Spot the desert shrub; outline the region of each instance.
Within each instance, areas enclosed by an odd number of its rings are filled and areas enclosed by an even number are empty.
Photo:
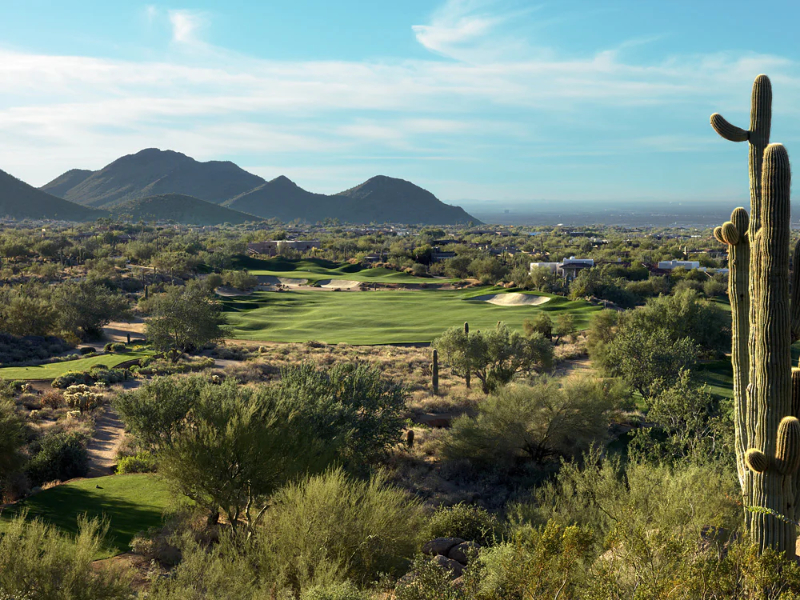
[[[364,584],[374,581],[379,573],[401,574],[416,550],[422,523],[422,510],[420,504],[406,493],[389,485],[383,475],[377,475],[365,481],[349,478],[341,468],[284,487],[274,495],[259,534],[259,557],[262,571],[280,574],[281,581],[298,590],[314,584],[333,583],[348,579]]]
[[[32,457],[26,468],[27,474],[33,484],[38,485],[49,481],[70,479],[85,476],[88,471],[88,455],[84,443],[83,436],[76,433],[52,433],[45,436],[33,444]]]
[[[475,542],[483,546],[494,543],[503,533],[503,528],[497,517],[481,507],[462,503],[449,507],[441,507],[435,511],[428,524],[428,537],[432,538],[443,537],[456,537]]]
[[[676,468],[648,463],[630,462],[625,469],[617,459],[600,460],[598,451],[593,451],[585,457],[584,468],[576,463],[564,463],[557,477],[536,490],[533,502],[515,504],[508,508],[511,524],[545,524],[550,519],[562,525],[577,525],[590,528],[601,540],[612,535],[622,535],[626,532],[661,532],[666,539],[672,535],[698,539],[704,527],[713,526],[733,533],[740,527],[741,509],[737,483],[731,470],[714,465],[696,465],[685,463]]]
[[[147,452],[141,452],[134,455],[120,458],[116,469],[118,474],[143,473],[151,473],[156,471],[156,461],[154,456]]]
[[[69,371],[54,379],[51,383],[51,387],[59,389],[65,389],[71,385],[82,384],[89,385],[95,382],[92,374],[88,371]]]
[[[80,347],[78,348],[78,352],[80,355],[84,355],[93,354],[95,351],[93,347],[89,346],[83,346],[85,347]]]
[[[104,352],[115,353],[127,352],[127,347],[125,343],[119,342],[114,343],[110,342],[104,345]]]
[[[5,492],[6,477],[18,469],[23,461],[21,450],[25,440],[25,426],[22,418],[17,411],[14,403],[11,399],[0,397],[0,488]]]
[[[11,599],[69,599],[73,600],[124,599],[130,598],[130,576],[118,569],[96,570],[92,565],[96,553],[101,549],[104,530],[97,521],[79,520],[77,535],[73,537],[37,520],[27,521],[24,514],[11,519],[0,538],[0,597]]]
[[[359,588],[350,582],[343,582],[326,585],[319,585],[311,587],[303,591],[300,595],[299,600],[370,600],[371,596],[369,593],[359,590]]]
[[[478,414],[474,417],[464,415],[454,420],[445,441],[443,451],[445,457],[452,460],[467,459],[479,468],[511,469],[526,462],[541,463],[551,457],[576,456],[604,438],[620,397],[619,388],[591,379],[569,379],[561,387],[555,379],[542,378],[530,385],[510,385],[490,396],[478,406]]]
[[[48,390],[41,396],[41,402],[42,406],[47,407],[52,409],[56,409],[62,407],[65,403],[64,397],[62,393],[56,390]]]
[[[508,542],[481,551],[478,557],[479,580],[476,584],[474,592],[469,597],[484,600],[520,600],[531,598],[579,597],[586,581],[590,562],[594,555],[595,539],[590,529],[574,526],[566,526],[550,522],[544,526],[518,529]]]
[[[464,577],[466,581],[465,589],[454,586],[451,582],[450,574],[436,564],[428,556],[417,556],[411,565],[410,572],[414,575],[400,580],[395,588],[394,597],[397,600],[470,600],[474,597],[472,593],[476,581],[472,576],[472,569],[468,568]]]

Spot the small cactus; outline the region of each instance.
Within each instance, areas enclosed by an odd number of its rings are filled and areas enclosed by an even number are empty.
[[[413,448],[414,444],[415,436],[414,430],[410,428],[407,432],[406,437],[406,444],[408,448]]]

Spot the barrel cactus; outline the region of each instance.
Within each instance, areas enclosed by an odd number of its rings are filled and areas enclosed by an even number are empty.
[[[791,307],[789,283],[790,187],[791,175],[788,154],[781,144],[769,144],[772,93],[769,78],[759,74],[753,86],[750,130],[744,130],[730,124],[718,114],[712,115],[711,124],[720,135],[728,140],[749,142],[750,192],[751,208],[749,216],[743,208],[735,209],[730,220],[714,231],[715,238],[729,246],[729,295],[732,309],[735,438],[737,470],[745,504],[745,523],[753,542],[763,549],[770,548],[795,556],[795,526],[788,521],[797,518],[798,480],[797,471],[800,464],[800,422],[797,418],[800,407],[800,373],[793,372],[790,347],[800,322],[794,315],[800,308],[794,297]],[[793,285],[792,296],[800,296],[800,286]]]

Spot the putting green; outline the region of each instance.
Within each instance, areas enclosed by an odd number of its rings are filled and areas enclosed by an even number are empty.
[[[573,313],[578,329],[586,328],[593,313],[602,309],[583,301],[572,301],[555,295],[541,305],[499,306],[471,298],[488,294],[504,293],[508,290],[493,288],[478,288],[467,291],[427,290],[412,291],[392,290],[340,292],[308,290],[277,292],[258,292],[246,297],[230,298],[223,301],[233,337],[249,340],[285,342],[302,342],[313,340],[329,343],[346,343],[356,345],[368,345],[430,342],[448,328],[469,322],[472,331],[495,326],[499,320],[520,331],[524,320],[545,311],[554,321],[560,314]]]
[[[116,354],[107,354],[68,361],[50,363],[32,366],[18,367],[6,367],[0,368],[0,379],[13,380],[45,380],[54,379],[70,371],[85,371],[96,365],[101,364],[109,368],[113,368],[123,363],[152,355],[152,351],[134,351]]]
[[[77,533],[78,516],[85,514],[89,518],[108,519],[109,527],[103,550],[96,558],[106,558],[129,551],[130,541],[137,532],[160,526],[165,511],[170,504],[172,496],[167,484],[153,475],[141,474],[130,474],[75,480],[41,492],[4,510],[0,516],[0,533],[11,518],[27,509],[29,519],[39,518],[72,535]]]

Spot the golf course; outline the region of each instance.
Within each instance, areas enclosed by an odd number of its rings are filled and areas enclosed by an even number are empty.
[[[573,313],[578,330],[586,328],[593,313],[602,309],[583,301],[571,301],[563,297],[514,293],[514,303],[504,304],[500,301],[504,295],[511,296],[507,289],[487,287],[467,290],[389,290],[340,292],[304,290],[293,290],[277,292],[256,292],[248,296],[223,300],[232,337],[245,340],[284,342],[302,342],[313,340],[328,343],[363,345],[428,343],[449,327],[462,325],[467,321],[474,330],[497,326],[497,321],[503,321],[512,329],[521,330],[524,319],[533,317],[540,312],[546,312],[554,321],[560,314]],[[520,296],[528,296],[542,300],[529,303],[520,302]]]

